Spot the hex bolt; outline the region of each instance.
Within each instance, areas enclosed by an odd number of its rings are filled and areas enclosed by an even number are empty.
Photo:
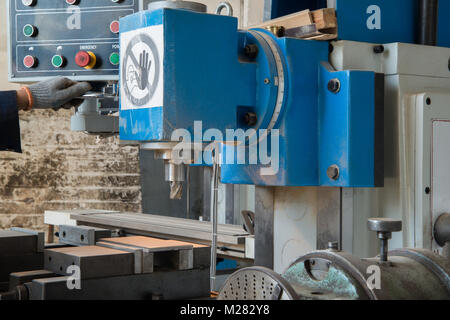
[[[327,87],[330,92],[334,93],[338,93],[340,90],[341,85],[339,79],[335,78],[336,79],[331,79],[328,83]]]
[[[388,241],[392,236],[392,232],[397,232],[402,230],[402,221],[388,218],[368,218],[368,230],[377,232],[377,235],[380,240],[380,262],[388,262]]]
[[[340,174],[339,169],[340,168],[336,165],[331,165],[327,170],[327,176],[332,180],[336,180],[338,179]]]
[[[377,45],[373,47],[373,51],[375,54],[379,54],[384,52],[385,50],[384,46],[382,45]]]
[[[257,45],[251,44],[245,46],[245,54],[248,58],[253,59],[255,59],[257,57],[259,50]]]
[[[244,121],[248,126],[252,126],[256,125],[257,121],[257,117],[256,113],[252,112],[247,112],[244,116]]]

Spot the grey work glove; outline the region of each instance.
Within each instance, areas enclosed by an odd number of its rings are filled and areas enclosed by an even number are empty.
[[[62,108],[69,108],[74,106],[78,106],[84,101],[81,99],[77,99],[93,88],[91,86],[88,82],[76,82],[63,77],[57,77],[52,79],[34,84],[29,86],[33,99],[33,109]]]

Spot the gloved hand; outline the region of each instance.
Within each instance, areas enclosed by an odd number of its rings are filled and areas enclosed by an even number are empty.
[[[68,108],[80,105],[83,100],[77,99],[93,88],[86,82],[76,82],[63,77],[57,77],[52,79],[34,84],[28,87],[33,97],[33,104],[32,108],[36,109],[57,108],[63,107],[64,108]]]

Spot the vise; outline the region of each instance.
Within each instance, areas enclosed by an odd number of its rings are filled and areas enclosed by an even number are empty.
[[[164,8],[141,12],[122,18],[120,22],[121,76],[120,136],[122,140],[138,141],[146,148],[158,151],[161,158],[166,160],[170,172],[175,172],[181,162],[174,161],[174,152],[180,140],[194,149],[196,161],[189,157],[183,164],[210,164],[212,144],[220,144],[221,181],[225,183],[270,186],[316,186],[371,187],[381,186],[383,182],[383,100],[384,86],[383,77],[373,72],[352,70],[335,71],[328,62],[329,43],[277,36],[263,29],[238,30],[237,18]]]

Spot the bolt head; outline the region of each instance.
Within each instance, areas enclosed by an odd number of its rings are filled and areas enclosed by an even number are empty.
[[[257,121],[257,117],[256,113],[252,112],[247,112],[244,116],[244,121],[248,126],[252,126],[256,125]]]
[[[341,84],[340,86],[340,81],[337,79],[331,79],[328,83],[327,87],[330,92],[334,93],[338,93],[340,90]]]
[[[385,49],[383,45],[378,45],[373,47],[373,52],[377,54],[383,53]]]
[[[257,45],[251,44],[245,46],[245,54],[248,58],[253,59],[255,59],[257,57],[258,53],[259,50]]]
[[[337,180],[339,177],[339,167],[337,165],[333,165],[329,167],[328,166],[327,172],[327,176],[332,180]]]

